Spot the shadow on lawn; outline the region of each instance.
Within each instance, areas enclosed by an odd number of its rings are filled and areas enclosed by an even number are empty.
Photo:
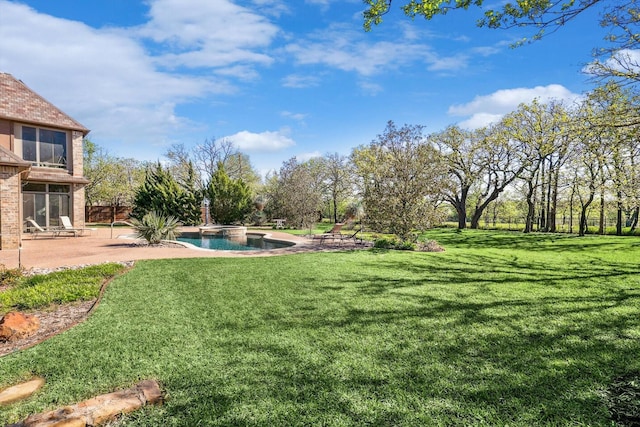
[[[429,239],[433,239],[445,247],[454,247],[470,249],[513,249],[531,251],[542,251],[587,252],[604,248],[616,251],[617,245],[627,248],[631,247],[635,248],[640,247],[640,240],[635,236],[611,236],[589,235],[581,237],[573,234],[551,233],[529,233],[525,234],[519,231],[506,231],[460,230],[443,228],[430,230],[426,235]]]
[[[637,355],[640,351],[640,289],[635,266],[622,263],[596,266],[597,274],[592,274],[595,267],[583,268],[574,266],[549,268],[524,262],[514,264],[496,257],[473,255],[454,265],[439,256],[432,256],[423,262],[377,260],[356,277],[342,277],[345,282],[358,289],[366,302],[349,307],[344,316],[333,324],[334,328],[365,332],[380,325],[386,325],[389,342],[396,340],[413,350],[402,351],[410,387],[442,397],[454,395],[464,406],[448,413],[453,425],[483,421],[464,412],[480,401],[504,423],[527,420],[539,424],[564,424],[571,420],[592,424],[595,414],[606,418],[606,407],[600,393],[607,388],[612,379],[640,367]],[[370,348],[379,364],[393,363],[396,350],[389,355],[380,350],[386,343],[382,340]],[[425,362],[437,366],[447,366],[437,378],[423,375]],[[435,380],[442,389],[436,391],[425,384]],[[634,279],[628,285],[624,278]]]

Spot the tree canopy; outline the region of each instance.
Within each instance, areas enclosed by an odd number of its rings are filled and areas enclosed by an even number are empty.
[[[362,195],[368,226],[376,231],[396,234],[404,241],[411,241],[415,233],[432,226],[439,221],[437,207],[438,203],[442,198],[446,166],[437,150],[430,145],[424,135],[422,126],[405,125],[399,128],[390,120],[383,134],[378,136],[370,145],[357,148],[352,152],[352,159],[362,184]]]
[[[454,10],[467,10],[473,7],[479,8],[484,15],[477,22],[477,26],[495,29],[507,29],[515,27],[531,27],[534,32],[530,38],[521,40],[517,45],[530,41],[535,41],[567,25],[575,18],[588,10],[597,9],[599,13],[599,25],[609,31],[605,39],[608,45],[593,50],[595,60],[586,68],[587,72],[597,78],[604,80],[612,79],[629,83],[640,83],[640,60],[635,51],[640,47],[640,39],[637,28],[640,21],[640,9],[635,0],[620,0],[608,2],[601,0],[572,0],[564,2],[549,0],[518,0],[514,2],[500,3],[488,2],[484,0],[399,0],[401,11],[412,19],[419,16],[429,20],[439,15],[445,15]],[[371,31],[373,25],[381,24],[384,16],[390,12],[393,0],[362,0],[367,7],[363,13],[365,31]]]
[[[252,209],[252,198],[250,189],[242,179],[231,179],[225,170],[224,166],[220,164],[212,176],[205,190],[205,196],[209,199],[210,205],[210,212],[214,221],[220,224],[231,224],[237,221],[243,221]]]
[[[185,225],[195,225],[201,222],[201,212],[200,208],[202,197],[198,190],[192,185],[185,185],[180,183],[159,163],[147,168],[144,182],[136,191],[134,203],[135,205],[131,217],[141,220],[148,213],[153,211],[162,216],[173,216]],[[194,175],[193,169],[187,175]]]

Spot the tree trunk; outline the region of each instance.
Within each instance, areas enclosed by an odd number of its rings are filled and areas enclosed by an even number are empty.
[[[617,237],[622,235],[623,227],[623,212],[622,193],[619,189],[616,196],[617,198],[617,206],[616,229],[616,233]]]
[[[463,186],[460,193],[460,197],[456,196],[454,206],[456,210],[458,217],[458,229],[462,230],[466,228],[466,221],[467,211],[466,206],[468,194],[470,186]]]
[[[557,232],[557,224],[556,220],[557,212],[558,185],[559,175],[557,169],[554,175],[553,180],[553,184],[551,189],[549,211],[549,231],[553,233]]]
[[[636,228],[638,223],[638,217],[640,213],[640,207],[635,207],[632,217],[631,228],[630,232],[633,233],[633,230],[634,232]]]
[[[498,198],[500,194],[504,189],[504,188],[495,189],[485,201],[479,205],[477,205],[471,219],[471,224],[470,229],[479,229],[479,223],[482,217],[484,211],[490,203]]]
[[[573,208],[575,192],[575,187],[572,187],[572,190],[569,203],[569,234],[573,234]]]
[[[526,197],[527,207],[528,205],[527,215],[525,221],[525,226],[524,233],[529,233],[533,231],[533,225],[535,212],[534,192],[535,188],[532,181],[528,181],[528,191]]]
[[[599,220],[599,228],[598,233],[603,236],[606,232],[605,225],[605,201],[604,188],[601,188],[600,199]]]
[[[462,230],[466,228],[466,207],[463,203],[462,205],[458,204],[459,205],[455,206],[458,217],[458,229]]]
[[[580,217],[579,232],[579,236],[583,236],[586,234],[588,226],[587,223],[587,217],[586,213],[595,196],[595,189],[592,189],[589,196],[588,200],[582,204],[581,208]]]
[[[582,206],[581,209],[579,221],[579,231],[578,235],[580,236],[584,236],[586,234],[587,226],[586,209],[587,211],[588,206]]]
[[[541,167],[540,176],[542,179],[541,185],[540,210],[539,226],[539,230],[545,232],[547,231],[547,226],[546,217],[547,213],[546,204],[546,188],[547,182],[546,184],[545,165],[545,159],[541,163]]]

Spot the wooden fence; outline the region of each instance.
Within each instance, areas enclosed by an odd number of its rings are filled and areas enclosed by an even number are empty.
[[[85,221],[88,223],[107,223],[109,224],[115,221],[124,221],[129,219],[132,208],[127,206],[121,206],[117,207],[109,206],[85,206]]]

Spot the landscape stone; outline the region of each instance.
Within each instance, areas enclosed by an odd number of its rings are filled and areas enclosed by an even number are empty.
[[[0,391],[0,406],[9,404],[29,397],[38,390],[45,384],[45,380],[42,378],[35,378],[24,383],[13,386]]]
[[[96,426],[103,424],[120,414],[132,412],[147,404],[158,404],[163,402],[163,394],[157,382],[152,380],[145,380],[131,388],[95,397],[71,406],[44,413],[32,415],[20,423],[14,425],[18,427],[73,427]]]
[[[30,336],[36,333],[40,326],[40,322],[37,316],[25,314],[18,312],[8,312],[0,321],[0,342],[5,342],[23,338]]]

